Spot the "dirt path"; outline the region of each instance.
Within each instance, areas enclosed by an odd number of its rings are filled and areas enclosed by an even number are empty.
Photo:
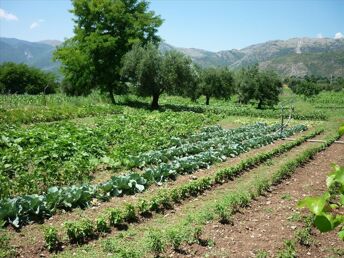
[[[205,228],[202,238],[207,239],[212,239],[214,242],[214,246],[210,248],[197,245],[186,247],[188,253],[195,257],[255,257],[259,250],[266,250],[271,258],[274,255],[282,248],[284,240],[292,239],[301,224],[292,219],[305,212],[296,208],[297,201],[308,195],[316,195],[321,193],[326,190],[326,186],[325,179],[331,168],[331,163],[336,163],[344,167],[344,144],[334,144],[328,148],[315,156],[314,160],[304,166],[297,169],[291,178],[273,189],[264,197],[260,197],[248,208],[233,216],[234,221],[234,225],[223,225],[217,222],[208,224]],[[298,257],[342,257],[344,250],[344,243],[336,236],[336,232],[321,234],[314,230],[315,243],[309,248],[298,245],[297,248]]]

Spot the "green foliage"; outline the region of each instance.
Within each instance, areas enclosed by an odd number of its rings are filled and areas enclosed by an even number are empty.
[[[181,245],[184,240],[184,236],[182,230],[177,228],[176,229],[172,229],[167,232],[167,238],[168,240],[171,244],[173,249],[178,251]]]
[[[279,99],[278,96],[282,89],[282,84],[280,80],[274,72],[268,71],[260,71],[257,65],[245,69],[242,69],[238,75],[237,84],[237,89],[239,96],[239,101],[242,103],[248,103],[251,101],[257,101],[259,109],[265,106],[272,106],[278,103]]]
[[[44,234],[45,244],[49,251],[58,251],[59,247],[60,249],[61,242],[60,242],[56,228],[50,226],[44,229]]]
[[[278,252],[276,257],[279,258],[296,258],[297,256],[295,247],[295,243],[293,241],[287,240],[284,243],[284,248]]]
[[[74,222],[66,222],[64,225],[66,229],[68,238],[69,238],[70,242],[75,243],[82,244],[95,237],[95,233],[96,231],[94,227],[94,225],[91,220],[85,219],[81,219],[80,221]]]
[[[49,94],[54,93],[57,89],[58,84],[56,81],[56,76],[52,73],[42,71],[37,68],[31,67],[27,65],[23,64],[9,63],[4,63],[0,65],[0,93],[7,94],[25,94],[23,93],[32,94]]]
[[[296,239],[301,245],[309,247],[313,242],[312,236],[311,235],[310,228],[303,228],[298,230],[297,230],[295,234],[296,234]]]
[[[215,212],[219,218],[220,223],[225,224],[229,224],[231,221],[231,213],[230,211],[224,204],[218,203],[215,208]]]
[[[109,221],[111,226],[118,226],[124,222],[124,218],[121,210],[117,208],[114,208],[109,210]]]
[[[96,219],[96,228],[98,232],[102,233],[106,233],[110,232],[110,228],[105,218],[101,216]]]
[[[17,257],[18,255],[15,249],[15,248],[10,245],[10,238],[8,234],[5,230],[1,229],[0,230],[0,258]]]
[[[182,95],[186,88],[191,87],[195,82],[197,76],[192,68],[191,59],[187,58],[182,54],[176,51],[168,52],[161,52],[158,47],[151,42],[144,47],[138,45],[134,46],[132,50],[125,55],[122,71],[123,76],[132,83],[136,93],[141,96],[152,96],[151,108],[156,110],[159,106],[158,102],[160,95],[164,92],[174,95]]]
[[[201,79],[200,85],[198,91],[200,95],[204,95],[206,98],[206,105],[209,105],[210,97],[229,99],[234,92],[234,80],[232,72],[227,69],[223,68],[224,69],[216,68],[207,68],[202,70],[201,75]]]
[[[65,76],[66,81],[76,89],[69,89],[69,93],[84,94],[89,93],[92,88],[96,87],[108,92],[112,101],[114,102],[113,92],[118,93],[123,92],[123,85],[120,81],[120,75],[121,61],[124,54],[131,50],[134,43],[146,43],[152,41],[156,44],[160,39],[156,35],[157,29],[162,23],[162,19],[149,10],[149,2],[138,0],[128,1],[120,0],[116,1],[112,0],[72,0],[73,7],[71,11],[75,16],[74,36],[66,41],[55,53],[55,58],[62,63],[62,72]]]
[[[322,232],[326,232],[330,231],[339,226],[341,229],[338,235],[344,241],[344,216],[335,212],[344,206],[344,168],[343,168],[334,164],[333,168],[333,172],[327,177],[326,183],[329,190],[321,196],[313,197],[307,197],[299,201],[298,206],[302,208],[304,207],[309,209],[311,213],[315,215],[314,223],[317,228]]]
[[[255,255],[255,258],[268,258],[269,255],[267,251],[265,250],[258,250]]]
[[[124,208],[123,213],[123,219],[128,222],[132,222],[137,221],[137,218],[135,208],[132,204],[127,203]]]
[[[344,125],[342,125],[338,130],[339,135],[342,136],[344,135]]]
[[[151,230],[150,229],[146,237],[146,243],[149,250],[155,254],[155,256],[159,256],[165,249],[165,244],[162,237],[161,233],[157,231]]]
[[[319,94],[321,90],[319,86],[315,83],[309,80],[304,80],[300,81],[297,81],[299,82],[294,84],[290,87],[294,93],[305,96],[306,97],[311,97]]]

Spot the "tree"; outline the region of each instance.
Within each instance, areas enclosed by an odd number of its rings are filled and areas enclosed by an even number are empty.
[[[123,92],[124,85],[120,80],[121,61],[123,56],[130,50],[134,44],[139,43],[144,45],[150,42],[158,43],[160,39],[156,34],[158,28],[162,23],[162,19],[153,12],[148,10],[149,6],[148,2],[141,0],[72,0],[73,8],[71,11],[76,17],[74,31],[75,35],[64,43],[55,53],[54,57],[62,63],[62,71],[68,81],[77,88],[77,93],[88,94],[94,88],[99,88],[104,91],[107,91],[113,103],[115,102],[114,93],[119,94]]]
[[[316,95],[320,93],[321,89],[320,88],[316,83],[309,80],[302,80],[304,81],[300,81],[294,88],[292,88],[295,94],[302,95],[306,97],[311,97]]]
[[[258,108],[260,109],[264,106],[272,106],[279,102],[279,94],[282,89],[282,85],[281,81],[275,73],[270,71],[259,71],[258,65],[255,65],[246,69],[242,69],[239,74],[237,89],[239,97],[239,101],[246,104],[252,101],[258,102]]]
[[[194,80],[191,60],[180,53],[175,51],[171,51],[162,53],[153,43],[149,43],[145,47],[137,45],[129,52],[124,56],[122,72],[123,77],[134,85],[137,94],[141,96],[152,96],[151,109],[158,109],[159,107],[158,101],[161,94],[165,92],[172,95],[181,95],[190,84],[190,81]]]
[[[55,92],[58,85],[55,74],[47,72],[44,72],[37,68],[29,66],[25,64],[19,64],[8,62],[0,65],[0,93],[18,94],[22,94],[26,93],[31,94],[47,93],[47,94]]]
[[[206,105],[209,105],[210,97],[212,97],[228,99],[233,92],[234,87],[233,86],[234,79],[232,74],[229,70],[225,69],[213,68],[207,68],[202,71],[200,88],[198,92],[206,97]]]

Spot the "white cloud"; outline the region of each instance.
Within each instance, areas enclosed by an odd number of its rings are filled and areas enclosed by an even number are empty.
[[[39,25],[45,21],[46,20],[40,19],[38,20],[33,22],[30,26],[30,28],[31,30],[38,27],[39,26],[41,26]]]
[[[344,37],[343,33],[339,32],[337,32],[334,37],[335,39],[339,39],[344,38]]]
[[[321,39],[322,37],[323,39],[323,35],[320,33],[318,33],[317,36],[317,38]]]
[[[13,20],[11,21],[16,21],[18,20],[17,16],[14,15],[14,14],[6,12],[5,10],[0,8],[0,19],[9,20],[9,21]]]

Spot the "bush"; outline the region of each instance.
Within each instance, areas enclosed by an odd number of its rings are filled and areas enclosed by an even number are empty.
[[[0,65],[0,93],[19,94],[38,94],[43,93],[48,94],[55,93],[58,85],[57,82],[56,77],[53,73],[45,72],[39,69],[23,64],[17,64],[8,62]]]

